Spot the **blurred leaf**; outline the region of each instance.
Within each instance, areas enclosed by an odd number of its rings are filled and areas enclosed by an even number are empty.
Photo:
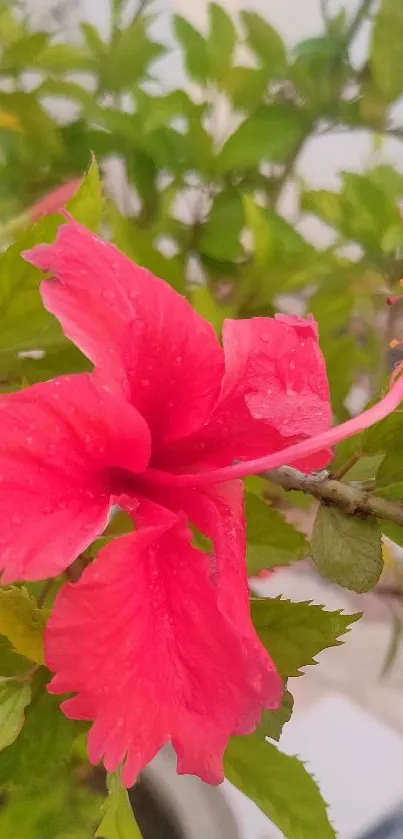
[[[360,614],[347,615],[339,611],[325,611],[323,607],[304,602],[297,603],[277,598],[273,599],[255,599],[251,601],[252,620],[260,640],[271,656],[280,674],[284,679],[301,675],[300,668],[317,663],[313,657],[328,647],[337,646],[341,643],[338,638],[349,630],[351,624],[358,620]]]
[[[257,805],[280,830],[287,839],[335,839],[335,833],[328,820],[326,805],[315,782],[298,759],[281,753],[273,744],[259,740],[255,735],[231,738],[224,759],[225,774],[229,781],[255,802]]]
[[[125,29],[120,31],[116,39],[111,42],[108,54],[101,59],[99,70],[101,86],[109,91],[118,92],[129,89],[134,83],[146,77],[151,63],[165,53],[163,45],[151,40],[148,36],[147,29],[148,22],[146,17],[139,16]]]
[[[24,723],[25,715],[25,709],[31,699],[31,689],[30,685],[15,681],[0,681],[0,750],[10,745],[17,737]]]
[[[342,221],[342,202],[340,194],[325,190],[306,190],[301,193],[300,201],[301,211],[306,213],[310,213],[315,215],[328,225],[337,229]]]
[[[258,574],[261,570],[289,564],[289,563],[300,559],[306,554],[308,549],[304,536],[284,520],[279,512],[273,509],[259,497],[251,493],[246,493],[247,546],[247,560],[248,574],[252,576]]]
[[[364,175],[343,172],[343,208],[342,231],[346,236],[356,240],[371,251],[375,249],[380,250],[380,244],[382,236],[390,226],[396,226],[401,224],[400,216],[395,201],[391,199],[372,181]]]
[[[0,633],[8,638],[16,652],[35,662],[42,664],[44,660],[43,645],[43,634],[46,621],[46,613],[38,607],[34,598],[30,596],[26,589],[13,587],[11,588],[0,588]]]
[[[259,268],[265,267],[270,253],[273,247],[273,235],[272,228],[268,215],[256,204],[251,196],[245,195],[243,199],[247,224],[253,236],[253,258],[255,265]]]
[[[64,43],[48,43],[32,56],[32,62],[26,60],[25,64],[30,66],[35,69],[44,71],[49,73],[59,74],[82,71],[87,71],[93,69],[93,64],[84,48],[72,44]]]
[[[382,572],[383,564],[381,545],[381,532],[377,521],[372,518],[364,519],[347,515],[336,508],[321,504],[316,515],[311,543],[312,556],[319,572],[326,578],[344,587],[359,593],[368,591],[376,585]]]
[[[65,340],[57,322],[43,307],[39,292],[39,282],[42,278],[42,273],[21,258],[21,252],[30,248],[39,243],[53,241],[62,218],[58,215],[45,217],[21,235],[16,242],[0,255],[0,314],[2,325],[0,340],[0,377],[7,381],[9,374],[9,368],[15,365],[17,353],[21,351],[44,349],[48,347],[63,344]],[[99,178],[95,162],[93,162],[87,175],[79,189],[67,206],[70,212],[80,221],[93,229],[98,225],[101,211]]]
[[[85,21],[80,23],[80,29],[81,31],[89,51],[98,59],[106,56],[107,46],[102,40],[96,27]]]
[[[215,197],[207,220],[203,227],[199,245],[200,251],[217,260],[236,260],[242,252],[240,241],[240,236],[244,221],[244,214],[242,200],[238,191],[234,189],[227,189]]]
[[[262,739],[267,737],[278,742],[279,742],[284,725],[289,721],[292,715],[294,702],[292,694],[287,690],[285,690],[280,707],[276,710],[263,710],[262,719],[256,731],[256,736]]]
[[[285,161],[299,141],[304,130],[303,122],[298,111],[289,105],[277,105],[261,106],[255,114],[247,118],[236,130],[225,143],[218,158],[218,166],[223,173],[235,168],[247,168],[256,166],[263,161],[280,162]]]
[[[378,14],[375,14],[370,51],[370,64],[374,79],[379,89],[390,101],[394,101],[403,91],[403,83],[401,70],[403,61],[403,6],[400,0],[382,0]]]
[[[190,77],[196,81],[201,83],[205,82],[208,74],[209,64],[209,60],[206,41],[198,30],[193,27],[185,18],[179,15],[174,15],[173,19],[175,35],[183,50],[186,70]]]
[[[42,49],[48,42],[49,36],[46,32],[36,32],[22,35],[19,39],[13,41],[4,51],[1,58],[1,64],[3,72],[21,71],[27,68],[37,56]]]
[[[180,259],[175,257],[169,259],[159,252],[155,246],[152,234],[148,231],[137,228],[133,222],[123,216],[113,207],[109,205],[109,218],[112,229],[112,238],[117,247],[136,263],[148,268],[151,272],[167,281],[178,291],[183,290],[184,282],[184,269]]]
[[[379,188],[387,194],[391,200],[396,202],[399,198],[403,198],[403,174],[392,166],[387,164],[381,164],[366,172],[367,177]]]
[[[49,679],[49,674],[39,671],[32,685],[32,703],[27,707],[25,723],[17,739],[0,753],[0,785],[11,783],[28,787],[33,786],[38,782],[39,766],[41,780],[46,774],[51,775],[57,767],[69,761],[73,742],[79,731],[79,723],[68,720],[60,710],[59,701],[44,690],[44,678]]]
[[[46,156],[47,163],[51,156],[61,154],[62,148],[60,133],[57,125],[42,107],[32,93],[20,92],[6,92],[0,91],[0,107],[18,118],[21,124],[23,131],[28,137],[31,150],[33,146],[39,160]]]
[[[78,102],[87,108],[92,108],[94,103],[94,95],[89,91],[78,83],[61,79],[55,79],[48,76],[35,91],[38,95],[62,97],[62,98]]]
[[[188,295],[192,305],[199,314],[211,323],[218,334],[220,334],[224,319],[230,317],[234,317],[234,312],[231,306],[227,306],[219,305],[206,285],[201,285],[192,289]]]
[[[8,789],[0,809],[0,835],[12,839],[87,839],[94,836],[96,821],[99,816],[99,796],[82,783],[77,783],[73,767],[69,767],[69,771],[53,773],[50,784],[48,776],[41,777],[39,765],[35,774],[35,785],[24,789],[14,786]],[[75,771],[82,771],[82,767],[76,767]]]
[[[234,66],[229,69],[225,76],[221,81],[221,86],[227,94],[236,108],[251,111],[256,109],[260,104],[268,85],[269,75],[266,69],[246,67],[242,66]]]
[[[97,830],[95,836],[104,839],[141,839],[141,834],[136,822],[126,789],[122,786],[118,777],[114,774],[108,776],[108,784],[109,794],[103,807],[103,816],[102,821]]]
[[[207,41],[207,54],[212,78],[219,81],[229,69],[231,65],[233,53],[236,42],[236,31],[230,16],[226,12],[223,7],[212,1],[208,6],[209,18],[209,31]]]
[[[279,34],[264,18],[253,12],[242,11],[241,14],[241,19],[246,31],[246,39],[249,46],[258,57],[260,61],[270,73],[271,79],[280,77],[286,72],[286,54],[284,44]]]

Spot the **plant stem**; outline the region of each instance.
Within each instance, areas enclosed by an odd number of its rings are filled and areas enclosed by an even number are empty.
[[[374,4],[376,0],[363,0],[362,4],[359,7],[355,16],[352,21],[348,30],[346,39],[347,45],[351,43],[365,19],[370,14],[371,8]]]
[[[267,472],[261,476],[288,491],[297,490],[310,495],[320,501],[335,505],[350,515],[358,514],[369,515],[403,526],[403,503],[381,498],[356,485],[331,478],[326,471],[315,475],[307,475],[295,469],[286,466]]]

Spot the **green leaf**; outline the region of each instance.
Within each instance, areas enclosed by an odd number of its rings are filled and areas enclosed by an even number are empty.
[[[32,687],[32,703],[27,707],[25,723],[17,739],[0,753],[0,785],[11,783],[19,785],[33,786],[37,783],[39,768],[41,777],[51,774],[69,760],[74,740],[80,731],[79,724],[67,719],[61,711],[59,700],[47,693],[44,682],[49,680],[49,674],[43,668],[35,678]]]
[[[24,723],[25,715],[25,709],[31,699],[31,688],[29,684],[19,683],[16,681],[0,681],[0,750],[12,744],[17,737]]]
[[[20,91],[7,93],[2,91],[0,95],[0,107],[9,113],[14,114],[19,120],[30,147],[30,151],[34,150],[39,160],[44,160],[45,164],[49,165],[49,157],[57,156],[62,153],[62,147],[60,131],[55,122],[37,100],[34,94]]]
[[[8,381],[10,366],[13,367],[18,352],[36,349],[44,349],[65,344],[65,339],[57,322],[44,308],[39,293],[39,283],[42,278],[42,273],[24,260],[21,256],[21,252],[32,248],[35,244],[54,241],[62,217],[56,215],[45,217],[21,235],[16,242],[0,255],[0,315],[2,327],[0,338],[0,375],[3,381]],[[95,162],[93,162],[88,174],[73,198],[67,205],[72,215],[84,224],[93,229],[98,226],[102,207],[99,178]]]
[[[400,452],[403,432],[403,413],[399,408],[383,420],[365,431],[363,435],[361,447],[363,452],[370,454],[374,454],[378,452]]]
[[[300,668],[315,664],[314,657],[325,648],[337,646],[341,643],[338,638],[349,630],[350,624],[358,620],[361,615],[346,615],[340,611],[326,612],[323,607],[305,602],[297,603],[278,598],[274,599],[256,599],[251,602],[252,621],[262,644],[269,652],[279,672],[284,679],[301,675]]]
[[[380,250],[382,238],[390,227],[397,227],[401,222],[399,212],[395,202],[371,180],[364,175],[343,172],[343,184],[342,201],[343,213],[341,223],[341,229],[346,237],[357,241],[371,251],[375,249]]]
[[[403,6],[400,0],[382,0],[378,14],[376,14],[372,31],[372,38],[369,61],[373,76],[377,86],[390,102],[400,96],[403,91],[403,82],[401,70],[403,62]]]
[[[245,11],[241,13],[241,19],[246,31],[246,39],[249,46],[258,57],[260,61],[270,72],[270,79],[282,76],[285,72],[287,63],[286,58],[285,46],[279,34],[264,18],[253,12]]]
[[[342,202],[340,194],[334,193],[327,190],[306,190],[301,193],[300,204],[302,212],[309,213],[315,215],[327,224],[332,227],[338,228],[342,220]]]
[[[106,89],[113,92],[121,92],[130,88],[135,83],[146,78],[151,64],[165,53],[165,46],[149,39],[147,31],[148,19],[141,16],[136,19],[125,29],[119,32],[117,38],[110,43],[109,53],[100,59],[100,83]]]
[[[246,119],[229,138],[224,145],[219,155],[217,163],[222,172],[227,172],[232,169],[254,167],[265,161],[276,162],[282,162],[286,160],[299,141],[304,129],[301,117],[295,108],[287,105],[276,104],[261,107],[256,113]]]
[[[257,268],[265,268],[268,258],[273,249],[273,237],[272,226],[266,213],[258,206],[250,195],[245,195],[243,199],[244,203],[246,222],[253,237],[253,259]]]
[[[207,221],[204,225],[199,245],[200,251],[214,259],[221,261],[230,260],[236,260],[242,252],[240,241],[240,236],[244,221],[244,213],[242,200],[238,191],[234,189],[228,189],[215,196]]]
[[[360,518],[347,515],[335,507],[320,505],[316,515],[311,543],[312,556],[317,568],[323,577],[358,593],[366,592],[373,588],[379,580],[383,566],[381,543],[381,532],[377,521],[372,518]]]
[[[76,220],[95,232],[99,230],[101,222],[103,207],[102,187],[97,164],[95,157],[93,157],[90,166],[79,188],[71,200],[67,203],[67,209]]]
[[[293,561],[301,559],[307,552],[307,546],[304,536],[284,520],[279,512],[273,509],[255,494],[246,493],[247,546],[247,561],[248,573],[252,576],[257,574],[263,569],[286,565]]]
[[[51,44],[47,44],[34,55],[31,61],[25,61],[27,65],[37,70],[41,70],[51,74],[60,74],[83,71],[92,69],[92,63],[85,49],[76,45],[64,43],[55,43]]]
[[[241,66],[235,66],[230,68],[226,75],[221,81],[221,87],[227,94],[236,108],[253,111],[259,106],[267,88],[269,80],[269,75],[266,69]]]
[[[230,16],[226,12],[223,7],[214,2],[209,4],[209,31],[207,41],[207,52],[212,78],[219,81],[229,69],[231,65],[233,53],[236,42],[236,31]]]
[[[200,285],[190,290],[188,297],[192,305],[199,314],[211,323],[218,334],[220,335],[224,319],[234,316],[234,309],[230,306],[219,305],[212,293],[206,285]]]
[[[136,263],[143,266],[172,285],[178,291],[183,291],[184,269],[179,257],[169,259],[159,252],[155,245],[153,235],[149,231],[139,228],[130,220],[119,214],[115,207],[109,205],[108,210],[108,215],[112,230],[112,238],[117,247]]]
[[[261,722],[256,731],[256,736],[263,739],[267,737],[278,742],[280,739],[284,725],[290,720],[293,710],[294,700],[292,694],[287,690],[285,690],[280,707],[276,710],[264,710],[262,716]]]
[[[77,102],[84,106],[88,109],[92,109],[94,102],[94,97],[92,93],[77,83],[63,79],[55,79],[48,76],[39,86],[35,91],[37,95],[51,96],[60,97]]]
[[[109,794],[103,808],[103,816],[102,821],[97,830],[95,836],[104,839],[141,839],[141,834],[136,822],[130,803],[127,791],[121,784],[119,778],[115,775],[108,775],[108,786]]]
[[[377,489],[380,487],[386,487],[395,484],[400,484],[400,489],[402,488],[403,480],[403,453],[400,451],[389,451],[382,460],[376,474],[376,479]]]
[[[37,607],[35,599],[23,588],[11,587],[13,588],[0,588],[0,633],[8,638],[16,652],[40,664],[44,663],[43,644],[43,632],[47,617],[45,612]]]
[[[209,64],[206,41],[198,30],[193,27],[185,18],[179,15],[174,15],[174,29],[176,37],[180,44],[183,50],[186,69],[189,76],[198,82],[205,83],[208,74]]]
[[[257,804],[257,805],[288,839],[334,839],[335,833],[328,820],[326,805],[315,782],[298,759],[281,753],[274,744],[263,742],[253,735],[246,737],[235,737],[231,739],[224,759],[225,772],[227,779]]]
[[[5,72],[26,70],[32,63],[32,62],[47,43],[49,37],[47,33],[43,32],[24,34],[22,37],[12,42],[3,52],[1,60],[2,64],[2,70]]]
[[[98,59],[105,56],[107,48],[107,46],[101,38],[98,31],[94,26],[87,22],[81,22],[79,26],[89,51]]]

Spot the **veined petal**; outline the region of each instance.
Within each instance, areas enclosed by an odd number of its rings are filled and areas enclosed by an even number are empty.
[[[237,480],[197,490],[154,487],[149,490],[150,497],[169,508],[178,515],[184,516],[212,541],[213,553],[210,557],[211,569],[211,578],[216,589],[218,606],[232,624],[243,647],[249,673],[249,682],[254,685],[260,701],[252,703],[248,696],[237,722],[236,733],[250,733],[259,722],[262,708],[273,709],[277,708],[281,700],[283,685],[272,660],[259,641],[250,617],[249,594],[246,566],[246,543],[243,482]]]
[[[205,781],[215,784],[223,780],[222,757],[230,735],[239,728],[240,719],[245,719],[246,707],[255,708],[260,702],[254,678],[255,671],[245,654],[244,642],[217,603],[217,594],[208,557],[190,545],[190,534],[179,519],[169,514],[162,524],[143,528],[108,545],[85,571],[78,583],[65,585],[58,596],[46,630],[45,645],[46,663],[56,675],[49,688],[54,692],[74,691],[78,695],[62,705],[68,716],[95,720],[89,735],[89,756],[94,763],[103,758],[107,770],[114,771],[124,760],[123,781],[130,786],[138,773],[169,739],[178,754],[178,772],[198,775]]]
[[[331,423],[331,411],[325,365],[318,343],[316,321],[288,316],[278,316],[274,318],[257,318],[225,322],[223,332],[225,359],[225,370],[220,397],[210,419],[201,431],[186,440],[177,441],[164,455],[161,466],[172,469],[190,463],[205,463],[216,466],[238,460],[254,458],[277,451],[328,429]],[[332,457],[328,448],[296,463],[299,468],[309,471],[324,467]]]
[[[77,223],[73,222],[60,227],[55,244],[37,246],[25,254],[25,258],[52,276],[41,284],[45,307],[58,318],[66,334],[94,363],[103,380],[126,396],[146,419],[152,431],[155,449],[160,441],[172,440],[191,433],[202,426],[209,416],[219,393],[224,366],[223,353],[211,325],[200,317],[187,302],[167,284],[144,269],[136,266],[113,246],[101,240]]]
[[[109,394],[88,374],[64,377],[35,385],[23,391],[0,397],[0,568],[4,569],[2,581],[7,582],[17,579],[41,579],[61,573],[105,528],[109,516],[111,488],[109,474],[111,469],[124,468],[139,473],[146,468],[151,451],[150,435],[146,424],[138,412],[123,400]]]

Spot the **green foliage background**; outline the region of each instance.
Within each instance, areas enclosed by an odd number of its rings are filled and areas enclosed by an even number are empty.
[[[403,6],[401,0],[363,1],[353,16],[346,9],[332,17],[324,0],[323,32],[288,49],[271,24],[246,8],[235,20],[218,4],[210,3],[207,30],[201,33],[182,17],[173,16],[171,46],[155,42],[150,4],[143,1],[130,19],[124,0],[112,0],[110,36],[104,41],[93,26],[82,22],[79,43],[65,43],[63,34],[32,30],[18,3],[0,2],[0,239],[7,248],[0,254],[0,388],[4,392],[66,372],[87,369],[87,361],[66,341],[54,319],[42,308],[38,290],[39,273],[19,257],[23,249],[54,238],[60,218],[52,215],[30,225],[29,206],[55,186],[87,173],[68,210],[77,218],[115,242],[129,256],[173,284],[220,333],[224,318],[273,314],[286,295],[296,295],[317,318],[330,381],[335,422],[347,417],[346,399],[355,381],[366,379],[369,401],[383,392],[400,349],[390,352],[388,343],[399,334],[399,309],[384,306],[403,273],[403,227],[399,203],[403,196],[403,173],[376,158],[385,136],[403,140],[403,127],[396,123],[394,107],[403,94]],[[41,632],[54,590],[43,605],[41,589],[0,590],[0,833],[10,839],[84,839],[95,834],[106,839],[131,839],[139,834],[118,777],[108,778],[109,795],[101,818],[100,805],[106,786],[86,763],[83,728],[67,721],[44,689],[48,676],[42,664]],[[226,757],[227,776],[257,802],[289,839],[325,839],[334,835],[317,787],[300,762],[281,754],[274,744],[292,711],[292,698],[286,686],[324,647],[333,646],[357,617],[328,612],[308,604],[262,600],[254,604],[252,616],[260,637],[271,653],[286,685],[281,711],[266,713],[256,735],[231,741]],[[354,591],[366,591],[376,583],[382,571],[381,532],[403,545],[402,528],[374,520],[356,520],[322,506],[315,524],[311,550],[319,572]],[[336,451],[335,471],[351,463],[346,475],[388,498],[403,499],[402,422],[400,412]],[[304,537],[276,511],[268,483],[258,479],[247,482],[248,560],[250,574],[301,559],[310,550]],[[369,130],[373,138],[373,164],[363,173],[341,172],[339,191],[313,190],[294,175],[300,155],[309,139],[335,132]],[[315,216],[332,233],[330,246],[317,248],[280,214],[281,200],[290,181],[298,193],[298,221]],[[102,175],[109,157],[119,156],[126,180],[123,199],[101,182],[94,155]],[[160,67],[169,50],[179,50],[184,70],[182,88],[168,89]],[[352,45],[369,19],[371,26],[369,51],[360,67],[352,59]],[[66,123],[55,119],[50,105],[54,98],[74,104],[74,116]],[[229,114],[224,133],[216,136],[217,113]],[[247,48],[248,62],[238,59],[239,47]],[[294,504],[303,506],[307,499],[295,492]]]

